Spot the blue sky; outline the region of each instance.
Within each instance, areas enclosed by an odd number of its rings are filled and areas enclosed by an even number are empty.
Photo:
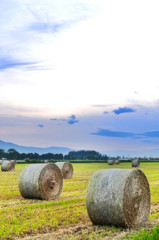
[[[159,7],[158,1],[146,1],[136,0],[132,2],[124,0],[119,1],[89,0],[38,0],[22,0],[7,0],[0,3],[0,86],[0,139],[22,145],[43,147],[56,146],[70,147],[76,149],[91,149],[112,153],[123,151],[128,154],[133,151],[139,151],[148,155],[154,150],[159,149],[159,73],[158,69],[159,63],[159,35],[158,31],[159,17],[158,13]]]

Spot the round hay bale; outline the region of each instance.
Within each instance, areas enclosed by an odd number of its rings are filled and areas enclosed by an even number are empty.
[[[11,160],[12,163],[13,161],[16,165],[16,160]]]
[[[139,167],[140,165],[140,161],[137,159],[136,159],[132,161],[132,167]]]
[[[149,184],[146,177],[142,171],[138,169],[107,169],[103,170],[100,170],[94,173],[90,180],[87,191],[86,200],[86,205],[88,214],[90,219],[94,224],[103,225],[112,225],[124,227],[130,227],[134,226],[139,225],[145,222],[148,218],[150,210],[150,193]]]
[[[59,198],[60,195],[62,191],[63,185],[63,178],[60,169],[53,163],[50,163],[46,164],[34,164],[26,166],[22,171],[19,177],[19,190],[21,194],[24,198],[39,199],[44,199],[46,200],[51,199],[53,200]]]
[[[115,164],[120,164],[120,160],[115,160]]]
[[[15,163],[7,160],[3,160],[1,164],[1,170],[4,171],[11,171],[15,169]]]
[[[0,160],[0,165],[1,165],[4,160]]]
[[[72,164],[68,161],[66,162],[57,162],[55,163],[60,169],[62,173],[64,179],[72,179],[73,175],[73,170],[74,172]]]
[[[44,163],[48,163],[49,161],[48,160],[44,160]]]
[[[114,165],[115,161],[116,160],[108,160],[108,164],[110,165]]]

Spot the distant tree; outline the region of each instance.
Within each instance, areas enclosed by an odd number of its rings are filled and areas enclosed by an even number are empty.
[[[7,154],[7,158],[10,159],[18,159],[19,155],[19,151],[18,153],[15,149],[11,148],[12,149],[8,149]]]
[[[33,158],[37,160],[41,159],[40,158],[40,155],[38,153],[34,153],[34,157]]]
[[[68,155],[64,155],[64,160],[69,160],[68,157]]]
[[[45,153],[47,154],[43,154],[39,157],[44,160],[45,158],[45,160],[49,160],[54,159],[54,154],[52,153]]]
[[[63,158],[63,154],[54,154],[54,159],[57,160],[62,160]]]
[[[73,160],[78,159],[85,160],[89,159],[87,160],[104,160],[108,159],[107,155],[102,155],[98,152],[97,152],[94,150],[82,150],[80,151],[73,151],[69,152],[67,156],[68,160]]]
[[[63,160],[63,154],[57,154],[59,155],[59,159],[62,160]]]
[[[7,157],[6,156],[6,154],[4,150],[5,149],[0,149],[0,159],[3,158]]]
[[[27,158],[32,159],[34,159],[34,154],[32,153],[28,153],[27,156]]]
[[[22,160],[27,158],[29,160],[27,161],[34,160],[36,162],[40,160],[51,160],[53,159],[57,161],[58,160],[80,160],[107,160],[108,158],[108,156],[107,155],[103,155],[98,152],[94,150],[88,150],[72,151],[67,154],[69,155],[63,155],[62,153],[56,154],[51,153],[41,154],[41,155],[37,153],[20,153],[14,149],[12,148],[11,148],[6,152],[2,149],[0,149],[0,158],[6,157],[7,158],[11,160],[11,159]]]
[[[22,160],[27,158],[27,154],[26,153],[22,153],[20,154],[19,155],[19,160]]]

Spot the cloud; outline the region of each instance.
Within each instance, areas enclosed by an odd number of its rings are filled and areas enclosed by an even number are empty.
[[[146,132],[142,134],[142,136],[150,138],[159,138],[159,131],[152,131],[150,132]]]
[[[104,114],[109,114],[109,112],[108,111],[104,111]]]
[[[107,111],[102,112],[105,114],[113,113],[112,112],[117,115],[124,113],[127,113],[136,112],[136,110],[132,108],[128,107],[120,107],[118,108],[113,110]],[[112,110],[112,105],[111,108]]]
[[[32,107],[32,108],[25,106],[15,105],[0,103],[0,116],[4,116],[5,114],[5,116],[14,117],[27,118],[33,114],[37,113],[37,114],[39,113],[39,109],[37,108]]]
[[[78,120],[77,120],[75,115],[74,114],[72,115],[68,118],[58,118],[60,119],[56,118],[52,118],[49,120],[54,121],[63,121],[68,123],[69,124],[74,124],[80,121]]]
[[[105,129],[98,129],[98,132],[96,133],[92,133],[90,134],[96,135],[108,137],[117,137],[121,138],[132,137],[134,136],[134,134],[130,132],[113,131]]]
[[[33,68],[33,65],[36,63],[32,62],[23,62],[17,61],[9,57],[1,57],[0,60],[0,70],[8,69],[10,68],[21,67],[25,67],[29,68],[29,67]]]
[[[38,124],[37,126],[41,128],[45,127],[44,126],[43,124]]]
[[[125,113],[136,112],[136,110],[132,108],[128,107],[124,107],[122,108],[118,107],[120,108],[113,110],[114,113],[118,115],[122,113]]]
[[[100,107],[98,108],[102,107],[106,107],[108,105],[104,104],[97,104],[95,105],[91,105],[94,107]]]
[[[47,32],[55,33],[62,29],[64,26],[68,26],[68,24],[64,23],[50,24],[46,22],[36,22],[32,24],[29,27],[30,30],[36,31],[42,33],[49,33]]]
[[[59,120],[56,118],[52,118],[49,120],[54,121]]]
[[[0,70],[6,70],[11,69],[20,68],[24,70],[46,70],[54,68],[54,64],[50,59],[51,45],[56,46],[53,42],[57,36],[58,32],[58,38],[65,28],[68,30],[73,26],[84,20],[91,18],[95,14],[96,10],[93,4],[89,3],[85,3],[79,0],[56,1],[46,0],[47,1],[40,0],[36,0],[30,1],[26,0],[22,1],[18,0],[9,1],[11,0],[6,0],[6,3],[0,2],[1,15],[0,38],[0,50],[1,54],[0,61]],[[55,51],[53,54],[56,60]]]
[[[143,143],[152,144],[157,144],[158,146],[159,142],[158,141],[148,140],[142,140]],[[155,138],[155,140],[156,140],[156,139]]]
[[[76,116],[74,115],[72,115],[68,118],[70,119],[66,122],[69,124],[74,124],[80,121],[78,120],[76,120]]]
[[[90,134],[96,135],[108,137],[123,138],[134,138],[138,139],[145,138],[159,138],[159,131],[153,131],[149,132],[137,133],[128,132],[120,131],[114,131],[106,129],[98,129],[98,132],[94,133],[92,133]]]

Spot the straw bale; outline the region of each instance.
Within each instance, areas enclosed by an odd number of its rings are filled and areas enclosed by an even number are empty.
[[[139,167],[140,165],[140,161],[137,159],[136,159],[132,161],[132,167]]]
[[[115,164],[120,164],[120,160],[115,160]]]
[[[7,160],[3,160],[1,164],[1,170],[4,171],[11,171],[15,169],[15,163]]]
[[[110,160],[112,159],[108,160],[108,164],[110,165],[114,165],[115,161],[116,160]]]
[[[22,171],[19,178],[19,190],[21,194],[24,198],[39,199],[44,199],[46,200],[51,199],[53,200],[59,198],[62,191],[63,185],[63,178],[60,169],[53,163],[49,163],[47,164],[32,164],[25,167]]]
[[[145,222],[148,218],[150,210],[150,193],[149,184],[146,177],[142,171],[138,169],[103,169],[105,170],[100,170],[94,173],[94,175],[92,176],[88,186],[86,198],[86,205],[88,214],[91,221],[95,224],[104,225],[112,225],[124,227],[131,227],[139,225]]]
[[[0,160],[0,165],[1,165],[4,160]]]
[[[57,162],[55,163],[60,169],[62,173],[64,179],[72,179],[73,175],[73,170],[74,172],[72,164],[68,161],[65,162]]]
[[[13,161],[16,165],[16,160],[11,160],[12,163]]]

